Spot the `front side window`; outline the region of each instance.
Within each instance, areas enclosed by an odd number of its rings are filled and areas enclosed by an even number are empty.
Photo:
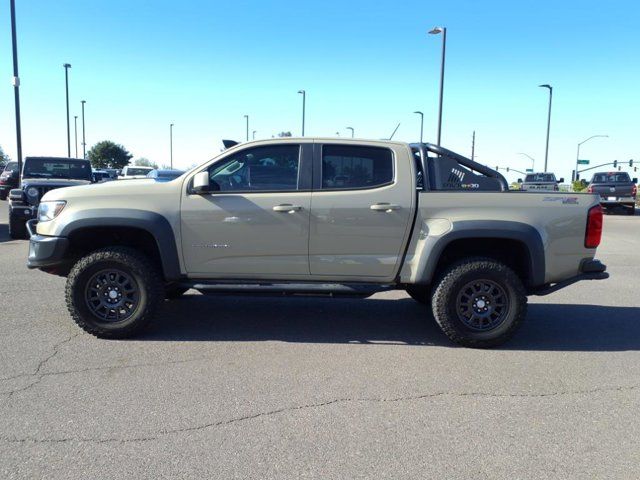
[[[388,184],[393,181],[393,161],[392,152],[386,148],[337,145],[324,145],[322,151],[322,189],[354,189],[373,188]]]
[[[220,191],[240,191],[244,192],[251,191],[293,191],[298,190],[300,157],[300,145],[277,145],[271,146],[257,147],[243,150],[212,165],[209,169],[210,184],[218,186]]]

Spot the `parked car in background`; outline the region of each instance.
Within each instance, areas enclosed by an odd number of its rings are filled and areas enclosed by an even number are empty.
[[[0,175],[0,200],[5,200],[7,197],[10,190],[16,188],[18,185],[19,176],[18,163],[17,161],[11,161],[6,164],[4,169]]]
[[[108,173],[111,180],[117,180],[119,175],[120,175],[120,170],[111,168],[105,168],[104,171]]]
[[[522,183],[522,191],[559,191],[559,183],[565,182],[563,177],[556,181],[555,173],[546,172],[532,173],[525,176],[524,182],[520,178],[517,183]]]
[[[118,178],[123,179],[145,178],[149,172],[154,169],[151,167],[139,166],[125,166],[122,170]]]
[[[588,192],[600,195],[600,201],[602,206],[609,210],[615,208],[624,208],[629,215],[635,215],[635,204],[637,196],[637,178],[631,179],[627,172],[599,172],[594,174],[588,187]]]
[[[158,182],[167,182],[179,177],[186,172],[181,170],[167,169],[156,169],[158,170],[153,170],[147,174],[147,177],[153,179]]]
[[[27,234],[25,222],[36,217],[40,201],[45,194],[52,190],[64,187],[83,185],[88,185],[92,183],[92,175],[91,166],[88,160],[66,158],[44,157],[26,157],[24,162],[21,186],[11,190],[9,194],[9,234],[11,238],[25,238]]]
[[[92,179],[93,183],[99,183],[114,180],[111,176],[108,171],[102,170],[93,170],[92,173]]]

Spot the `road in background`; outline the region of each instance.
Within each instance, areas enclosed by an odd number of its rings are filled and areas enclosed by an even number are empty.
[[[352,299],[205,297],[195,293],[165,304],[161,317],[142,338],[122,341],[100,340],[81,332],[70,320],[64,304],[64,279],[26,269],[27,242],[8,240],[6,206],[0,202],[0,478],[7,478],[298,478],[640,478],[640,404],[640,217],[606,216],[604,240],[598,255],[608,266],[610,280],[578,284],[547,297],[531,297],[528,318],[514,340],[499,350],[471,350],[452,345],[439,330],[427,310],[400,292],[387,292],[362,301]]]

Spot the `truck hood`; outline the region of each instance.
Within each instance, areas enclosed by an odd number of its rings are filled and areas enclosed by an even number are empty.
[[[138,180],[115,181],[56,189],[50,191],[43,196],[42,201],[63,200],[69,200],[79,198],[90,201],[92,197],[117,197],[146,195],[152,193],[160,193],[166,184],[158,183],[150,179],[142,179]]]
[[[23,177],[22,182],[23,185],[35,186],[58,187],[67,187],[85,185],[89,185],[92,183],[88,180],[76,179],[48,178],[28,177]]]

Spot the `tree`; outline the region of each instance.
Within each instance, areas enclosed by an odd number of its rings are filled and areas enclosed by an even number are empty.
[[[0,147],[0,162],[8,162],[10,161],[10,157],[4,152],[1,146]]]
[[[158,165],[154,162],[152,162],[148,159],[144,157],[140,157],[134,161],[134,165],[139,166],[151,167],[155,169],[158,169]]]
[[[292,133],[289,131],[283,132],[285,131],[278,133],[278,137],[292,137]]]
[[[132,156],[123,146],[107,140],[96,143],[90,150],[87,155],[93,167],[98,169],[103,168],[113,168],[120,169],[129,164],[129,162]]]

